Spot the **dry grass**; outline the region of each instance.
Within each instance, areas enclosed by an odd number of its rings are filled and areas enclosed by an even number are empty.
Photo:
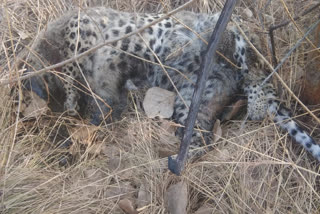
[[[270,121],[252,122],[230,121],[222,126],[223,136],[216,144],[214,149],[197,161],[188,164],[182,176],[178,178],[167,171],[165,154],[176,151],[178,147],[170,131],[165,129],[162,121],[148,119],[138,107],[133,105],[124,115],[124,119],[105,128],[95,128],[87,126],[84,122],[50,113],[31,120],[27,118],[19,118],[15,116],[19,106],[14,105],[10,90],[11,85],[1,87],[0,128],[0,174],[0,213],[122,213],[116,204],[123,198],[131,200],[144,213],[165,213],[164,193],[170,184],[183,180],[187,183],[189,192],[188,213],[193,213],[201,207],[207,207],[213,213],[320,213],[319,172],[318,164]],[[165,12],[177,7],[187,1],[183,0],[165,0],[161,1],[143,0],[120,1],[84,0],[80,1],[62,0],[17,0],[8,0],[3,3],[0,15],[1,25],[0,31],[1,41],[0,54],[1,77],[10,74],[13,78],[18,70],[12,66],[20,51],[35,38],[41,29],[45,28],[47,22],[56,18],[65,11],[79,4],[83,7],[103,5],[122,10],[140,12]],[[264,0],[251,2],[243,0],[236,9],[237,14],[244,16],[244,8],[250,8],[255,14],[250,20],[250,28],[258,33],[265,41],[264,55],[271,62],[266,33],[268,25],[288,19],[285,8],[294,16],[312,5],[316,1],[287,1],[285,6],[281,0],[273,1]],[[290,58],[279,73],[282,78],[298,96],[301,87],[301,77],[304,71],[304,53],[310,45],[306,41]],[[277,53],[280,59],[302,35],[293,24],[276,31]],[[73,165],[60,168],[58,163],[65,151],[56,147],[51,143],[61,144],[69,140],[59,136],[60,130],[74,134],[70,137],[74,144],[70,151],[73,155]],[[220,10],[223,4],[221,0],[200,0],[188,9],[199,12],[210,12]],[[308,131],[312,132],[315,139],[319,139],[318,124],[309,116],[298,117]],[[296,115],[302,112],[298,104],[287,91],[281,91],[281,97]],[[302,32],[314,21],[319,9],[302,18],[297,24]]]

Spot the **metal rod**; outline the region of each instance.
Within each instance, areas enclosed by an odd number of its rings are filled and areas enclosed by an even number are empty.
[[[207,50],[200,68],[200,74],[198,77],[192,100],[188,116],[186,122],[185,126],[184,133],[177,158],[175,161],[172,157],[168,157],[168,166],[169,170],[179,176],[184,168],[187,158],[190,144],[195,122],[196,120],[200,105],[200,101],[205,87],[205,83],[207,80],[209,71],[212,71],[214,65],[212,60],[218,47],[221,37],[229,21],[234,7],[237,1],[235,0],[227,0],[211,36]]]

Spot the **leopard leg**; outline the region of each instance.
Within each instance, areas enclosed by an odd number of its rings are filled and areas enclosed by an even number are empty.
[[[292,119],[292,115],[289,109],[285,108],[279,101],[275,100],[275,99],[274,95],[270,94],[272,95],[267,95],[268,103],[268,107],[267,111],[269,116],[273,119],[273,121],[281,127],[284,131],[288,132],[291,137],[307,151],[316,159],[320,162],[320,145],[316,143],[314,139],[295,121]]]
[[[66,95],[65,101],[64,104],[64,110],[67,111],[68,114],[72,116],[76,116],[78,113],[79,107],[78,102],[79,96],[78,92],[76,88],[76,81],[75,70],[78,69],[74,66],[72,66],[68,65],[70,66],[65,66],[62,70],[65,75],[64,80],[64,87]]]
[[[315,158],[320,162],[320,145],[316,143],[314,139],[304,130],[301,127],[297,122],[292,119],[292,115],[289,109],[286,108],[279,102],[274,89],[271,83],[266,83],[262,85],[263,78],[259,78],[262,80],[255,80],[253,84],[246,86],[245,91],[248,97],[248,115],[250,119],[256,120],[260,120],[268,116],[278,125],[280,126],[280,128],[289,133],[289,134],[296,142],[302,146]]]
[[[302,129],[298,123],[292,119],[291,112],[286,108],[279,102],[275,91],[273,85],[270,81],[265,81],[266,76],[261,69],[257,68],[259,66],[252,67],[251,65],[249,73],[246,74],[244,78],[244,83],[243,85],[244,91],[248,98],[248,105],[247,110],[249,119],[258,120],[262,120],[268,116],[273,119],[276,124],[280,126],[280,128],[289,133],[291,137],[315,158],[320,162],[320,145],[316,143],[312,137],[308,133]],[[253,50],[247,48],[246,51],[247,63],[252,64],[259,61],[258,57],[251,51]],[[246,63],[245,61],[239,60],[238,62]]]
[[[214,70],[209,75],[201,101],[195,128],[199,130],[194,131],[191,141],[191,149],[199,148],[201,146],[210,144],[210,140],[212,128],[215,121],[227,105],[231,103],[233,96],[238,92],[238,80],[239,72],[228,69],[217,64],[215,64]],[[175,109],[173,118],[180,124],[185,125],[195,86],[197,75],[192,75],[189,81],[185,80],[178,89],[184,101],[184,103],[178,95],[175,104]],[[180,128],[177,132],[178,136],[182,138],[183,128]]]

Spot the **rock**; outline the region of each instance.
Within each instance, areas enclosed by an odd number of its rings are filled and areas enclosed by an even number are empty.
[[[188,200],[188,196],[187,187],[186,183],[182,182],[180,182],[176,184],[170,186],[165,194],[166,210],[167,208],[168,213],[173,214],[182,214],[186,213],[186,211]]]
[[[143,102],[143,106],[147,116],[150,118],[156,118],[154,117],[165,118],[170,118],[173,114],[174,109],[175,93],[169,91],[161,88],[155,87],[153,87],[148,90],[145,97]]]

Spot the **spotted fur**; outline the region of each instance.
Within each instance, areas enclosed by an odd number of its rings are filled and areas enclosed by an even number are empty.
[[[109,105],[113,108],[114,117],[118,116],[125,105],[127,89],[144,86],[157,86],[173,91],[175,86],[180,95],[176,99],[173,119],[184,125],[202,60],[202,55],[207,47],[202,40],[208,40],[212,30],[218,19],[219,15],[200,14],[184,11],[164,19],[153,26],[147,28],[142,32],[105,46],[92,53],[58,69],[58,74],[47,73],[41,76],[31,78],[25,85],[44,99],[51,97],[50,102],[64,103],[64,109],[71,115],[81,114],[90,118],[93,124],[99,124],[110,110]],[[265,76],[262,71],[256,68],[257,58],[248,48],[245,40],[234,27],[228,26],[218,49],[225,57],[218,56],[212,60],[215,65],[209,75],[201,102],[197,123],[200,128],[208,131],[212,130],[213,123],[223,110],[241,90],[248,96],[248,114],[250,119],[261,120],[268,115],[318,160],[320,160],[320,147],[298,124],[291,119],[290,112],[279,103],[271,83],[261,84]],[[56,63],[83,52],[100,43],[120,37],[132,32],[159,18],[162,14],[137,14],[121,12],[101,7],[82,10],[79,17],[78,11],[73,11],[50,23],[35,41],[27,61],[28,70],[38,70],[48,65]],[[197,147],[202,144],[199,137],[199,133],[195,132],[192,146]],[[166,72],[157,64],[161,62],[167,67]],[[236,68],[233,64],[237,64],[241,69]],[[91,90],[96,96],[92,97]],[[203,137],[207,139],[208,133]]]

